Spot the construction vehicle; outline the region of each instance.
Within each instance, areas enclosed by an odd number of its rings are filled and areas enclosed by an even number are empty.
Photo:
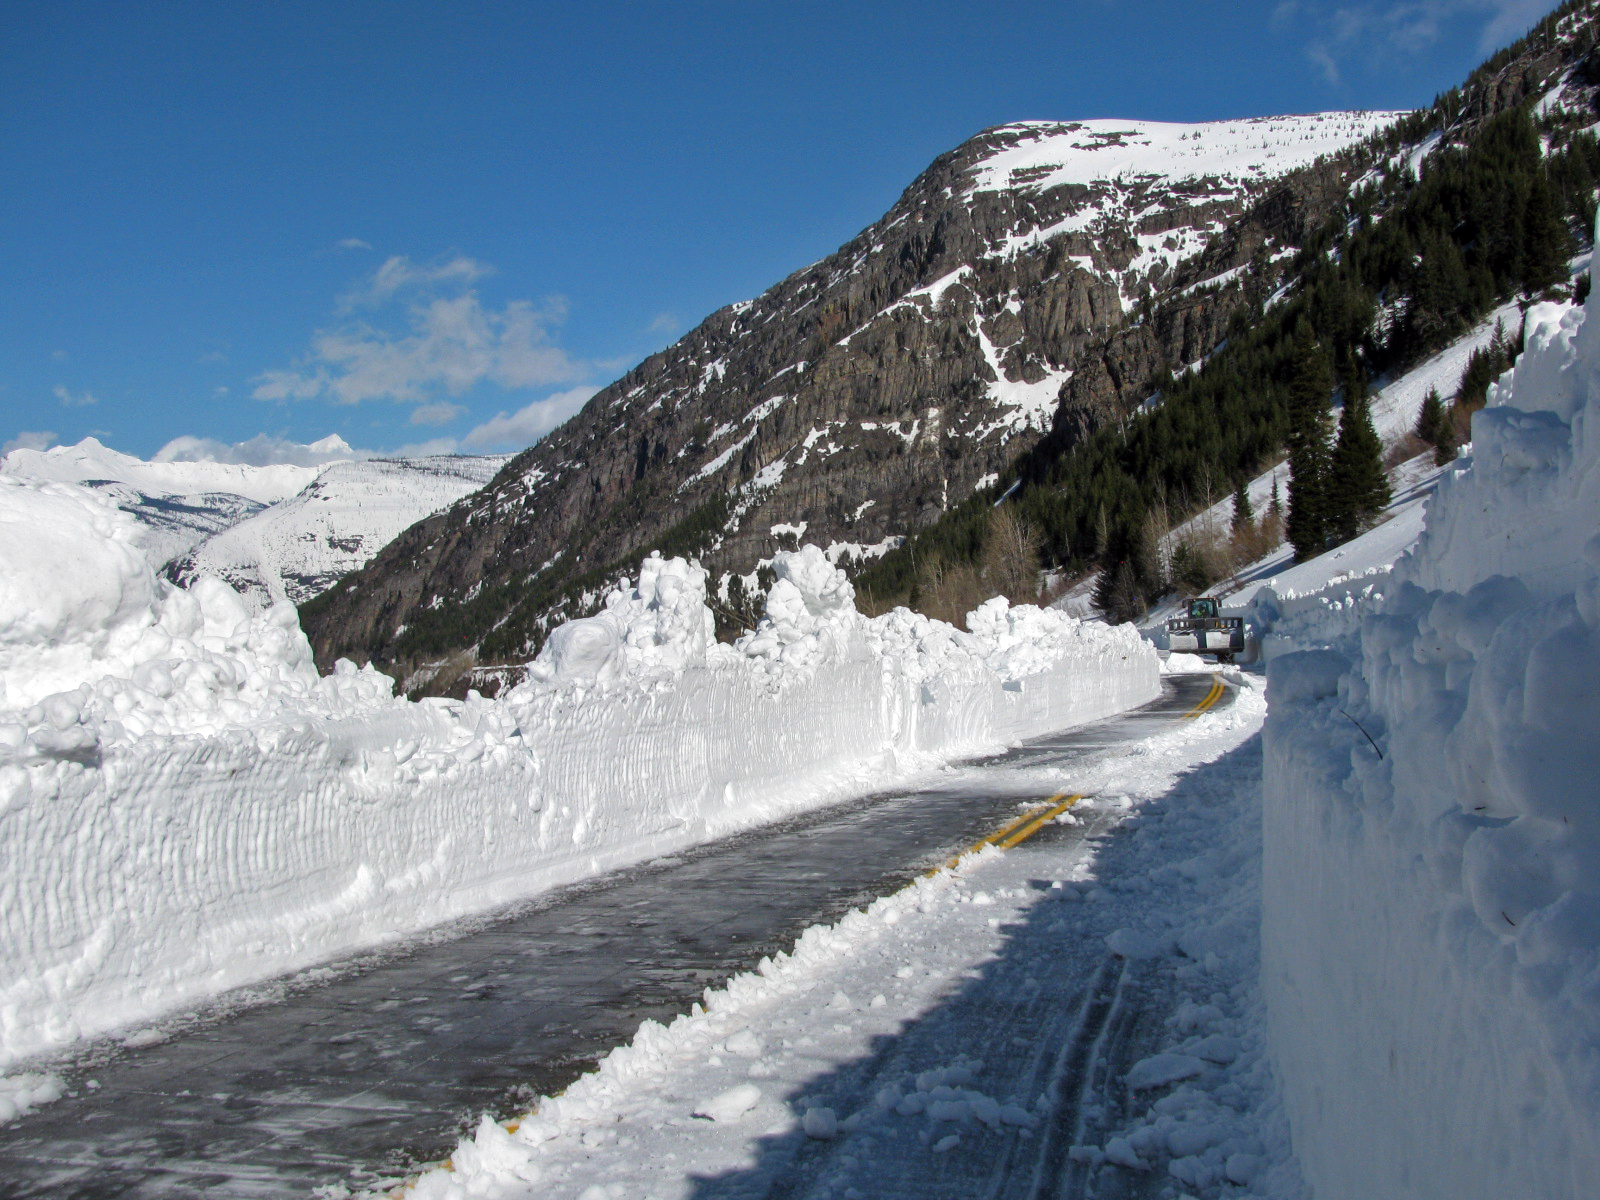
[[[1168,620],[1166,627],[1169,651],[1176,653],[1213,654],[1218,663],[1233,663],[1235,655],[1244,652],[1246,644],[1243,618],[1239,617],[1222,617],[1218,599],[1199,596],[1188,601],[1186,615]]]

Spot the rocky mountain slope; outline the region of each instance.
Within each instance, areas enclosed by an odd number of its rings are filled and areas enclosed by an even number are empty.
[[[755,300],[728,307],[594,397],[576,418],[509,464],[490,486],[407,531],[368,565],[304,610],[303,620],[324,663],[342,655],[373,661],[416,684],[447,688],[465,668],[526,659],[552,622],[583,608],[606,578],[652,548],[699,553],[725,584],[798,536],[829,547],[831,556],[879,554],[985,484],[1060,419],[1088,430],[1133,408],[1166,372],[1203,358],[1243,300],[1245,267],[1278,259],[1342,200],[1359,161],[1343,152],[1390,122],[1392,113],[1336,113],[1183,126],[1132,121],[1012,124],[987,131],[935,161],[883,218],[828,258],[789,277]],[[1106,354],[1108,337],[1130,327],[1144,330]],[[1159,320],[1146,320],[1153,298],[1163,298]]]
[[[412,523],[486,484],[508,460],[508,456],[452,456],[354,461],[328,465],[314,480],[292,496],[233,523],[171,562],[167,574],[185,585],[200,575],[218,576],[237,590],[268,601],[285,600],[298,604],[321,593],[345,575],[369,561],[373,555]]]

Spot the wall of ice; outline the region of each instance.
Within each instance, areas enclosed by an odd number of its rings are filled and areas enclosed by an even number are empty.
[[[1471,454],[1431,499],[1424,536],[1387,579],[1281,605],[1273,620],[1266,747],[1263,966],[1273,1056],[1287,1095],[1296,1148],[1308,1182],[1321,1200],[1390,1196],[1573,1196],[1590,1194],[1600,1173],[1600,429],[1600,324],[1577,305],[1538,304],[1527,313],[1527,350],[1474,419]]]
[[[273,975],[898,779],[943,760],[1118,711],[1157,694],[1156,655],[1133,631],[1081,623],[1062,614],[992,601],[970,616],[970,633],[902,611],[868,621],[856,612],[850,583],[813,546],[779,558],[766,620],[736,647],[714,642],[703,570],[654,556],[610,594],[604,612],[556,631],[525,682],[496,701],[397,700],[386,677],[346,664],[319,678],[290,607],[258,610],[215,581],[180,590],[155,577],[126,545],[129,518],[73,484],[26,484],[0,479],[0,761],[0,1066]]]

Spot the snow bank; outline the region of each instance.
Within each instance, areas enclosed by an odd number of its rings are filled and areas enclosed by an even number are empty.
[[[1474,420],[1472,456],[1442,480],[1418,543],[1388,577],[1295,600],[1274,624],[1280,652],[1269,667],[1270,716],[1265,731],[1265,881],[1263,965],[1272,1052],[1285,1087],[1297,1152],[1318,1197],[1584,1195],[1600,1175],[1600,656],[1600,326],[1576,306],[1543,304],[1529,310],[1525,353]]]
[[[714,643],[700,568],[655,556],[611,594],[601,614],[558,631],[523,684],[496,701],[396,700],[387,677],[345,663],[321,679],[288,606],[260,611],[214,580],[176,589],[120,544],[129,518],[73,484],[0,481],[0,759],[0,1063],[14,1061],[260,979],[858,791],[883,786],[942,760],[1118,711],[1157,694],[1156,656],[1133,632],[992,602],[975,615],[972,635],[901,612],[870,621],[856,613],[849,583],[813,546],[775,561],[779,584],[759,629],[736,648]]]

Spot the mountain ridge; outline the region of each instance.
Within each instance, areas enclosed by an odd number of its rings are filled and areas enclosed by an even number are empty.
[[[1148,295],[1192,289],[1161,327],[1112,372],[1095,367],[1072,401],[1086,425],[1117,416],[1147,379],[1205,353],[1238,303],[1220,299],[1238,280],[1217,277],[1241,266],[1272,233],[1263,221],[1211,258],[1194,257],[1255,201],[1280,189],[1279,222],[1292,235],[1342,189],[1353,166],[1334,157],[1395,117],[1367,112],[1178,125],[1123,120],[998,125],[934,160],[886,214],[831,255],[787,277],[755,299],[727,307],[596,395],[577,417],[513,460],[485,489],[412,529],[302,614],[321,662],[351,655],[413,681],[419,669],[452,656],[459,668],[528,658],[552,624],[590,605],[605,576],[649,548],[701,554],[727,589],[733,575],[748,576],[789,537],[802,535],[842,552],[883,552],[969,495],[1053,426],[1058,397],[1108,335],[1136,318]],[[1162,159],[1179,165],[1164,177],[1148,168]],[[452,687],[447,669],[424,686]]]

